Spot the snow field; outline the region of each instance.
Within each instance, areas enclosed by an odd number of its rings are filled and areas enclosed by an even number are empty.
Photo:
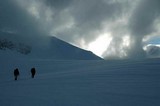
[[[3,63],[1,63],[1,69],[0,76],[1,74],[0,89],[0,105],[3,106],[159,106],[160,104],[160,63],[159,59],[147,59],[145,60],[123,60],[115,61],[117,60],[107,61],[82,61],[44,60],[17,60],[16,62],[12,61],[6,61]],[[15,82],[12,74],[14,69],[18,67],[20,71],[20,78]],[[30,70],[34,66],[37,70],[37,74],[35,75],[35,79],[31,79]]]

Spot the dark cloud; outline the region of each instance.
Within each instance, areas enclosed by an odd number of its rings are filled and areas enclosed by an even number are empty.
[[[94,36],[98,36],[93,34],[95,33],[93,32],[99,31],[103,28],[102,27],[103,22],[107,21],[111,21],[119,17],[116,16],[119,16],[121,12],[120,12],[122,9],[121,5],[119,5],[116,3],[112,4],[108,4],[108,3],[101,0],[93,0],[92,2],[89,0],[84,1],[80,0],[81,1],[76,1],[72,8],[71,9],[72,16],[74,17],[75,21],[75,25],[80,29],[81,29],[80,33],[80,37],[84,36],[84,38],[88,38],[88,41],[91,37],[94,38]]]
[[[141,0],[141,1],[137,6],[133,13],[132,14],[132,15],[129,22],[129,29],[131,34],[135,40],[135,42],[133,46],[132,44],[132,48],[129,54],[130,57],[135,56],[139,58],[140,57],[144,57],[145,55],[145,53],[142,46],[142,40],[146,35],[150,35],[155,32],[156,32],[155,28],[154,23],[157,18],[159,18],[160,12],[160,1],[158,0]]]
[[[57,10],[62,10],[68,7],[69,5],[70,7],[70,3],[71,4],[73,0],[43,0],[46,5],[51,7],[52,8],[59,9]]]
[[[96,40],[100,36],[106,34],[104,33],[109,33],[112,39],[109,46],[103,54],[103,57],[110,58],[108,57],[117,58],[122,58],[127,57],[125,58],[145,57],[145,53],[143,49],[143,44],[142,40],[147,36],[152,36],[152,33],[156,33],[158,36],[158,28],[157,26],[160,22],[159,18],[160,14],[160,1],[158,0],[97,0],[27,0],[29,1],[23,0],[15,0],[18,2],[11,2],[8,0],[0,1],[0,11],[1,15],[0,17],[2,21],[0,21],[0,29],[9,33],[25,32],[25,34],[32,35],[34,34],[37,35],[42,32],[46,34],[46,35],[50,34],[73,44],[77,45],[81,47],[86,47],[92,42]],[[18,6],[20,3],[21,7]]]
[[[1,13],[0,17],[1,21],[0,22],[0,29],[17,30],[23,32],[29,32],[25,30],[31,30],[31,27],[28,26],[31,26],[31,22],[29,25],[28,21],[29,23],[29,19],[25,18],[29,16],[28,15],[18,8],[15,3],[9,0],[2,0],[4,1],[0,1],[0,15]]]
[[[160,1],[158,0],[142,0],[134,11],[132,16],[131,17],[130,22],[130,26],[131,32],[133,35],[142,36],[152,33],[154,31],[154,27],[153,24],[155,20],[158,16],[159,19],[160,11]]]
[[[155,20],[159,19],[160,11],[160,1],[158,0],[140,0],[142,1],[138,1],[135,6],[131,13],[130,17],[126,18],[128,19],[126,26],[123,26],[123,23],[121,27],[122,28],[118,27],[122,30],[121,31],[115,30],[114,30],[112,34],[114,35],[118,35],[119,36],[114,36],[114,38],[111,43],[109,47],[104,54],[105,57],[106,55],[106,58],[110,58],[112,55],[114,58],[118,57],[122,57],[119,55],[117,56],[117,54],[125,54],[123,55],[127,54],[126,58],[144,58],[146,57],[146,53],[143,49],[143,43],[142,41],[145,36],[148,35],[152,36],[152,33],[155,33],[157,29],[155,25]],[[125,34],[126,33],[130,35],[130,43],[131,43],[129,47],[126,47],[122,45],[123,41],[122,39]],[[127,13],[129,13],[128,11]],[[124,30],[124,34],[123,32]],[[122,32],[122,35],[121,33]]]
[[[0,37],[7,38],[5,37],[18,40],[21,42],[26,42],[24,41],[31,42],[36,42],[38,40],[42,39],[43,31],[42,32],[39,26],[38,28],[39,24],[38,21],[37,21],[28,14],[25,9],[20,8],[15,1],[7,0],[1,0],[0,3]],[[8,36],[10,37],[7,37]]]
[[[79,39],[82,39],[87,43],[92,41],[97,38],[103,29],[104,26],[103,26],[106,21],[109,22],[111,22],[121,17],[121,14],[123,10],[123,5],[121,2],[109,3],[103,0],[84,0],[86,1],[80,0],[78,1],[76,0],[68,2],[71,4],[67,7],[65,7],[65,9],[57,14],[53,16],[53,28],[52,30],[55,35],[69,42],[72,42],[77,43],[78,38]],[[67,27],[69,23],[66,23],[70,21],[72,22],[69,22],[74,24],[69,27]],[[60,28],[59,31],[55,30],[59,28]],[[54,8],[53,11],[55,11]]]

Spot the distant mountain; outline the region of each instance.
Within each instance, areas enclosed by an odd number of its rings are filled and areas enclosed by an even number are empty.
[[[4,51],[1,54],[1,56],[3,56],[2,54],[5,54],[5,56],[12,54],[21,54],[22,59],[23,58],[23,54],[25,58],[39,59],[47,59],[66,60],[101,60],[101,58],[97,56],[90,51],[88,51],[81,49],[54,37],[48,36],[35,36],[29,37],[11,33],[2,33],[1,31],[0,40],[0,52]],[[5,51],[7,52],[4,52]]]
[[[160,46],[158,45],[154,45],[150,44],[146,46],[146,49],[147,57],[156,58],[158,57],[159,59],[160,55]]]

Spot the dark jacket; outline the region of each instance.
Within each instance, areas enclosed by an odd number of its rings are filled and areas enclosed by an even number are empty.
[[[14,76],[18,76],[19,75],[19,71],[17,67],[14,71]]]

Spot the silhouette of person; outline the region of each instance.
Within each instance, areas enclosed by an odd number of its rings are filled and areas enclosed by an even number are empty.
[[[19,71],[17,67],[14,71],[14,76],[16,81],[19,75]]]
[[[31,71],[31,77],[34,78],[36,72],[35,68],[32,68]]]

